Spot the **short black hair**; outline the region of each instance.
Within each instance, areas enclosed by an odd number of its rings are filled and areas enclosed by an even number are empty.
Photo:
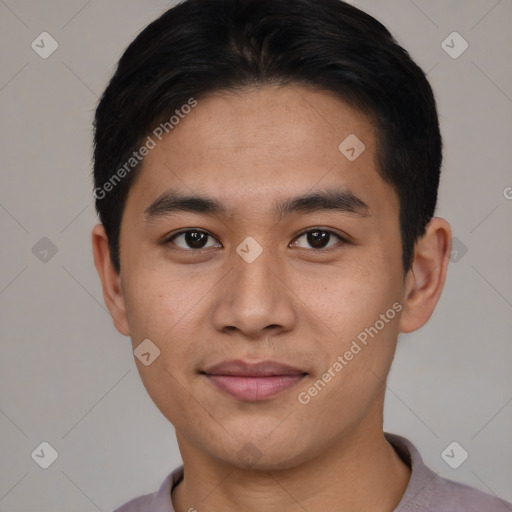
[[[185,0],[169,9],[144,29],[126,49],[97,106],[94,122],[94,191],[97,212],[108,236],[111,257],[116,270],[120,272],[119,245],[120,225],[128,191],[140,169],[140,162],[133,156],[159,125],[169,132],[173,123],[168,121],[185,105],[191,105],[210,93],[273,85],[301,85],[335,93],[341,99],[368,115],[377,135],[378,172],[394,189],[399,199],[403,265],[406,272],[411,266],[416,239],[425,233],[425,227],[434,214],[442,160],[442,143],[434,94],[425,74],[381,23],[366,13],[340,0]]]

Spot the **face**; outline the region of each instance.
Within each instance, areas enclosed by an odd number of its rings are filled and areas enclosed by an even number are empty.
[[[159,409],[175,427],[181,447],[239,466],[249,462],[261,468],[286,468],[310,459],[359,430],[380,429],[384,382],[394,355],[404,288],[398,200],[392,188],[377,174],[376,141],[371,121],[333,95],[296,86],[215,94],[199,100],[197,106],[146,157],[140,174],[130,190],[122,220],[120,240],[120,283],[124,307],[121,323],[136,349],[147,338],[160,350],[160,355],[147,366],[136,360],[145,387]]]

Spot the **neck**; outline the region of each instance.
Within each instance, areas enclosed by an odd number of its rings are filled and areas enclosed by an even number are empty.
[[[177,436],[186,472],[183,480],[172,493],[172,501],[176,512],[212,512],[220,510],[227,512],[241,511],[254,512],[264,510],[268,512],[280,512],[284,510],[295,512],[318,512],[328,510],[342,510],[346,512],[369,510],[376,512],[393,512],[406,490],[411,470],[400,458],[385,438],[381,426],[377,430],[359,426],[332,444],[327,451],[292,468],[272,470],[242,469],[236,466],[220,462],[194,447],[177,430]]]

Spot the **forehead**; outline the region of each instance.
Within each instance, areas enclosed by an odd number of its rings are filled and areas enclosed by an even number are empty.
[[[393,191],[378,174],[376,165],[376,140],[372,123],[365,114],[345,103],[333,93],[314,90],[295,85],[279,87],[274,86],[236,91],[221,91],[199,99],[197,104],[161,142],[153,136],[156,145],[145,158],[139,175],[129,195],[136,194],[140,203],[146,206],[168,189],[213,196],[233,207],[233,213],[257,209],[265,202],[287,195],[295,195],[317,189],[339,187],[359,190],[359,196],[374,195],[373,201],[381,202],[383,193],[389,198]]]

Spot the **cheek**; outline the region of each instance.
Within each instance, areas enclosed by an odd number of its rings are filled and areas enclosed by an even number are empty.
[[[155,342],[165,343],[167,339],[180,324],[186,323],[188,318],[200,300],[206,285],[205,280],[193,279],[182,273],[171,272],[173,268],[151,269],[139,268],[126,269],[129,276],[123,290],[125,300],[127,317],[134,341],[141,337],[154,337]]]
[[[215,281],[213,277],[200,279],[192,277],[185,272],[179,273],[170,273],[169,268],[160,270],[154,267],[152,269],[142,268],[125,269],[130,278],[122,289],[125,296],[126,313],[130,329],[133,349],[137,348],[142,341],[148,339],[157,346],[160,353],[157,359],[149,366],[145,366],[137,361],[138,368],[145,385],[158,388],[158,382],[163,382],[166,389],[187,385],[180,376],[180,383],[173,379],[180,375],[187,375],[193,372],[193,366],[200,351],[198,346],[205,337],[204,329],[207,325],[208,316],[205,307],[207,303],[205,292],[211,289]]]
[[[149,339],[159,350],[158,356],[147,366],[136,358],[136,364],[143,384],[152,400],[163,415],[177,427],[194,422],[203,421],[191,394],[189,381],[194,371],[194,355],[200,354],[198,344],[202,337],[199,334],[200,323],[196,315],[202,315],[200,298],[204,295],[205,283],[154,270],[142,269],[130,269],[130,279],[124,289],[127,316],[131,331],[132,344],[134,351],[143,340]]]
[[[355,257],[311,273],[303,272],[297,272],[291,287],[295,289],[298,296],[306,307],[305,311],[309,310],[329,328],[327,336],[338,336],[343,339],[354,335],[378,319],[380,314],[392,305],[399,289],[394,281],[392,269],[379,268],[380,263],[378,258],[363,258]]]
[[[335,373],[340,376],[332,388],[340,386],[350,389],[354,396],[367,392],[372,393],[377,384],[376,376],[369,373],[369,369],[379,376],[385,376],[393,358],[398,332],[399,313],[401,309],[400,298],[401,283],[395,268],[384,268],[384,258],[376,250],[375,257],[344,262],[342,266],[330,267],[328,275],[302,277],[298,286],[303,290],[309,290],[304,296],[304,303],[316,314],[309,316],[317,318],[318,329],[323,329],[325,336],[319,343],[327,357],[328,368],[337,361],[338,356],[344,357],[343,370]]]

